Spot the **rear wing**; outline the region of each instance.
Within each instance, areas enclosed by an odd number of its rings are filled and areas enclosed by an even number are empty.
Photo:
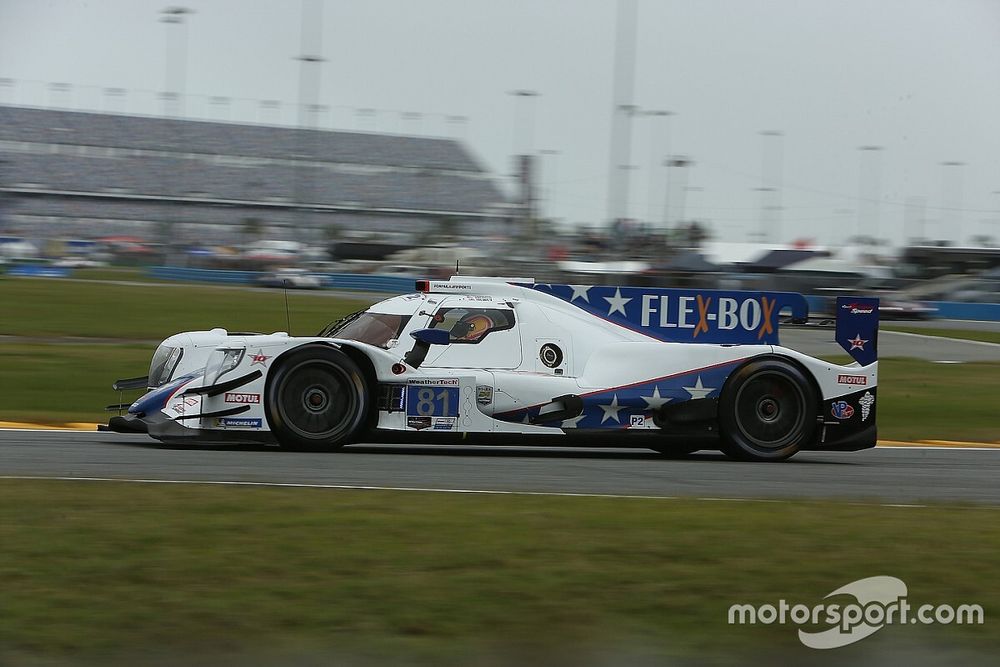
[[[861,365],[866,366],[878,360],[877,350],[879,319],[879,299],[868,297],[838,297],[836,301],[836,322],[835,339],[851,357]]]

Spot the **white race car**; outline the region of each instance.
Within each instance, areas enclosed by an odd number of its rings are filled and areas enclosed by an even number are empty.
[[[535,441],[576,444],[597,433],[600,443],[647,447],[670,453],[714,448],[740,459],[780,461],[803,449],[854,451],[876,445],[876,417],[878,299],[839,298],[835,338],[855,361],[839,366],[778,345],[779,315],[805,321],[809,309],[802,295],[786,293],[539,284],[529,279],[455,277],[448,281],[416,281],[416,293],[393,297],[340,320],[314,337],[230,332],[220,329],[173,334],[154,353],[148,377],[116,381],[117,390],[145,388],[149,391],[103,428],[120,432],[143,432],[163,441],[228,442],[272,442],[293,450],[331,450],[365,438],[445,442],[458,438],[521,444],[533,436],[556,436]]]

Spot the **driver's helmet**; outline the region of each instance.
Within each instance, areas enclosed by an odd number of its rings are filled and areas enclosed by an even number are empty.
[[[472,313],[464,316],[453,326],[450,333],[452,340],[465,341],[477,341],[485,335],[489,330],[495,326],[494,321],[488,315],[481,313]]]

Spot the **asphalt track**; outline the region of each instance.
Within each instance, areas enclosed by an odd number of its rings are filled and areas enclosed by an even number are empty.
[[[717,452],[703,452],[675,460],[643,449],[581,449],[528,447],[357,445],[329,454],[291,453],[265,447],[183,447],[162,445],[146,437],[97,432],[0,430],[0,477],[40,477],[253,483],[363,488],[412,489],[441,491],[687,497],[709,500],[822,499],[881,504],[918,504],[955,501],[1000,506],[1000,449],[912,448],[883,448],[853,453],[803,453],[781,464],[741,463],[730,461]]]

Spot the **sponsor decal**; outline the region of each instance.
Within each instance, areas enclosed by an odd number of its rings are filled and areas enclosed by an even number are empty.
[[[201,398],[194,396],[188,396],[172,405],[170,409],[176,413],[184,413],[188,407],[189,408],[199,404]]]
[[[848,304],[842,304],[841,308],[848,311],[852,315],[868,315],[874,313],[874,307],[869,305],[863,304],[852,303]]]
[[[410,385],[442,386],[457,386],[461,383],[458,378],[426,379],[418,378],[414,379],[412,378],[407,381]]]
[[[431,417],[407,417],[407,427],[418,430],[426,429],[431,427]]]
[[[870,414],[871,408],[875,401],[875,397],[870,392],[866,391],[864,395],[858,401],[861,407],[862,413],[862,420],[866,421]]]
[[[863,386],[867,385],[867,376],[840,374],[837,380],[838,384],[851,385],[858,385]]]
[[[728,331],[739,329],[756,334],[756,339],[763,339],[765,335],[774,334],[776,320],[774,311],[776,300],[767,297],[738,299],[730,297],[716,297],[699,294],[677,297],[671,318],[671,301],[669,295],[645,294],[641,295],[640,324],[644,328],[652,325],[664,328],[692,328],[692,339],[697,339],[700,334],[709,334],[711,322],[717,330]],[[604,297],[610,302],[615,301],[614,297]],[[624,313],[624,303],[619,310]]]
[[[224,400],[227,403],[256,404],[260,404],[261,400],[261,395],[256,393],[248,393],[226,392]]]
[[[477,385],[477,403],[480,405],[490,405],[493,400],[493,387],[488,385]]]
[[[831,410],[832,416],[839,420],[846,420],[851,418],[854,414],[854,409],[848,402],[841,400],[832,403]]]
[[[851,350],[858,349],[865,350],[864,345],[869,342],[867,339],[862,339],[859,332],[854,339],[847,339],[847,341],[850,345],[849,351]]]
[[[755,292],[720,290],[698,290],[535,284],[531,288],[554,295],[596,316],[664,341],[734,344],[745,343],[778,344],[778,314],[785,308],[790,309],[794,317],[805,317],[809,310],[803,296],[784,292]]]
[[[444,282],[430,282],[429,287],[429,291],[439,292],[446,291],[468,291],[472,290],[472,286],[467,284]]]
[[[455,430],[457,422],[456,418],[452,417],[445,418],[432,418],[432,430],[440,431],[442,430],[447,431],[451,431]]]
[[[251,361],[250,367],[251,366],[259,364],[267,367],[267,361],[273,357],[273,355],[263,355],[261,348],[255,353],[250,355]]]
[[[223,427],[238,428],[247,428],[258,429],[262,428],[262,419],[258,418],[218,418],[218,425]]]

